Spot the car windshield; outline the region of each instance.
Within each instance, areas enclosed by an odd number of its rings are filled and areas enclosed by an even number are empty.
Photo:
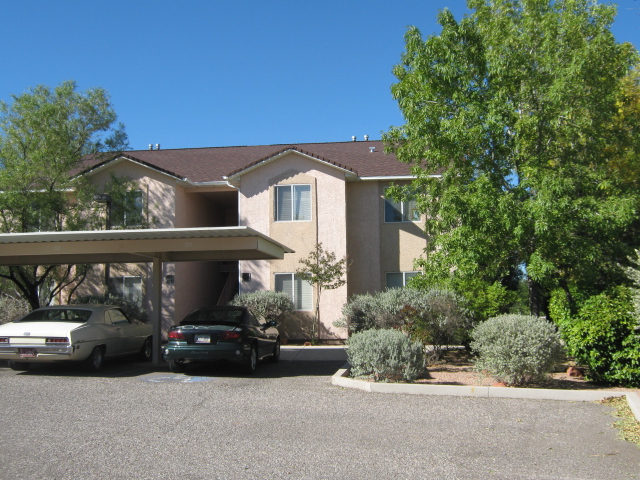
[[[69,322],[84,323],[93,315],[91,310],[68,308],[70,309],[49,309],[35,310],[20,320],[22,322]]]
[[[181,323],[181,325],[207,324],[208,325],[235,325],[240,324],[244,315],[244,311],[241,309],[226,308],[228,309],[203,309],[197,310],[188,315]]]

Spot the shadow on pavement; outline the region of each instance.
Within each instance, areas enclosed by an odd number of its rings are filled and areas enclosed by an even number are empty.
[[[215,363],[189,364],[186,371],[183,375],[187,376],[210,377],[219,377],[268,378],[278,378],[308,376],[331,376],[345,364],[344,360],[329,359],[331,360],[291,361],[282,360],[277,363],[272,363],[267,360],[259,362],[256,372],[251,375],[245,374],[239,366],[225,363]],[[130,378],[159,373],[170,373],[168,363],[156,365],[146,362],[133,362],[124,359],[107,361],[99,372],[86,372],[81,365],[64,363],[54,364],[33,364],[29,370],[15,373],[21,376],[52,376],[75,377],[108,378]],[[0,362],[0,368],[8,368],[7,362]]]

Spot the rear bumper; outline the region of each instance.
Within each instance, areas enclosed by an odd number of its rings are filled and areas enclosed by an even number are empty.
[[[73,345],[63,346],[27,345],[4,345],[0,347],[0,360],[13,360],[27,362],[46,362],[57,361],[80,360],[84,358]],[[25,356],[25,351],[35,351],[36,356]]]
[[[249,346],[238,343],[218,343],[214,345],[182,345],[168,344],[162,347],[162,355],[164,360],[204,361],[205,362],[226,361],[238,363],[244,362],[248,357],[250,350]]]

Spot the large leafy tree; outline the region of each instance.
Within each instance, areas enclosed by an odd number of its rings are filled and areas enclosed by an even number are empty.
[[[384,134],[387,149],[412,166],[417,178],[409,188],[396,187],[395,195],[414,195],[427,215],[426,231],[432,236],[426,257],[421,262],[428,281],[452,277],[463,279],[478,278],[491,284],[521,269],[527,273],[531,286],[532,312],[540,313],[539,292],[555,287],[601,289],[609,282],[621,279],[620,266],[638,242],[638,185],[620,172],[637,160],[638,151],[633,145],[633,131],[637,139],[638,120],[625,105],[631,98],[622,91],[638,55],[633,45],[616,43],[610,29],[616,10],[591,0],[467,0],[471,13],[458,22],[447,9],[439,13],[440,34],[423,39],[418,29],[410,28],[406,34],[406,50],[393,72],[399,81],[391,87],[407,123]]]
[[[80,93],[73,81],[67,81],[54,88],[38,86],[20,95],[14,95],[10,103],[0,102],[0,232],[15,233],[39,231],[84,230],[98,228],[103,221],[95,210],[101,206],[94,202],[94,188],[81,176],[74,176],[87,156],[122,150],[127,147],[127,138],[122,125],[116,125],[116,114],[106,91],[97,87]],[[89,266],[76,265],[52,266],[44,265],[0,268],[0,277],[9,280],[34,309],[42,303],[48,304],[62,289],[75,286],[85,278]]]

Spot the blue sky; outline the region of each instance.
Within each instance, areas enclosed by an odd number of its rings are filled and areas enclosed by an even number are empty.
[[[259,0],[0,0],[0,98],[10,102],[10,94],[19,94],[38,84],[54,86],[65,80],[75,80],[81,90],[100,86],[109,92],[120,120],[125,124],[132,149],[146,149],[149,143],[160,143],[163,149],[217,146],[349,141],[352,135],[376,139],[392,125],[402,125],[403,119],[389,91],[394,79],[391,70],[404,49],[403,36],[408,25],[416,25],[424,35],[439,33],[436,13],[447,6],[459,20],[467,12],[465,0],[347,1]],[[640,0],[618,0],[618,17],[612,29],[618,41],[628,41],[640,48]]]

